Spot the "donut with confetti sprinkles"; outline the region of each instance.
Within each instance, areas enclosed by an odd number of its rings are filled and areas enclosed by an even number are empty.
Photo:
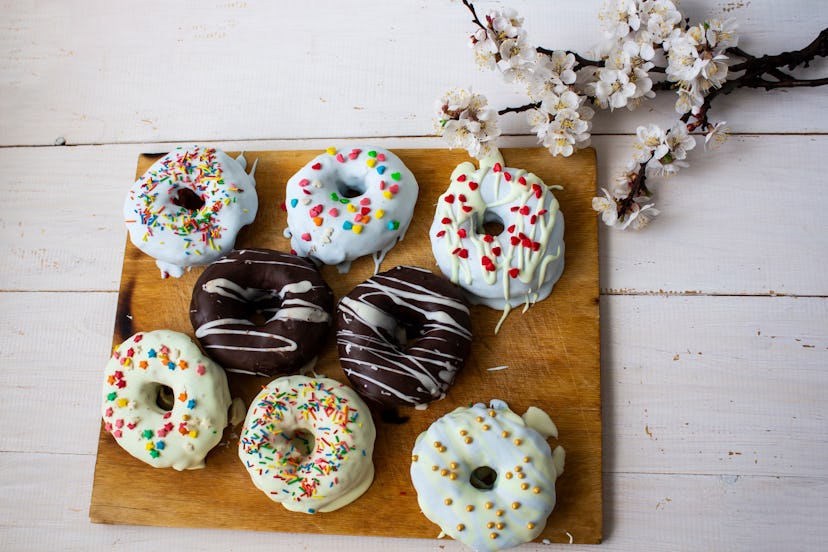
[[[354,501],[366,491],[373,480],[374,472],[372,456],[376,432],[369,409],[352,389],[332,379],[295,375],[275,379],[262,389],[250,406],[241,432],[238,453],[255,486],[273,501],[280,503],[288,510],[311,514],[336,510]]]
[[[117,443],[134,457],[156,468],[172,467],[177,470],[203,468],[205,456],[220,440],[227,422],[231,399],[224,370],[205,356],[186,334],[166,330],[137,333],[116,347],[105,369],[102,408],[104,429],[114,437]]]
[[[555,482],[564,470],[565,450],[559,445],[553,451],[547,441],[550,436],[557,439],[557,429],[547,413],[531,406],[522,417],[511,411],[505,402],[493,399],[488,407],[483,403],[456,409],[437,420],[416,439],[412,454],[410,473],[423,514],[442,529],[444,533],[478,551],[486,552],[510,548],[535,539],[540,535],[556,503]]]
[[[225,255],[232,249],[238,233],[242,227],[253,222],[259,207],[254,178],[255,162],[249,174],[245,172],[247,163],[243,155],[233,159],[221,150],[194,145],[186,148],[180,147],[156,161],[128,192],[124,205],[124,217],[132,243],[145,253],[154,258],[163,278],[181,276],[186,268],[207,265]]]
[[[495,329],[496,334],[512,307],[525,303],[525,308],[547,297],[564,270],[564,219],[552,190],[561,188],[547,185],[535,175],[524,170],[505,167],[499,151],[495,156],[481,160],[479,169],[469,162],[460,163],[453,171],[449,188],[438,200],[430,234],[432,250],[438,265],[444,274],[464,289],[470,302],[504,311]]]
[[[396,155],[382,148],[369,146],[340,149],[331,147],[303,167],[287,183],[285,208],[292,250],[299,256],[310,257],[324,264],[336,265],[341,273],[348,272],[352,261],[365,255],[373,255],[376,273],[385,256],[398,241],[402,240],[411,220],[419,189],[413,174]]]

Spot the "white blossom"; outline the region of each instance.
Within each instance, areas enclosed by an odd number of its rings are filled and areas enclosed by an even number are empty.
[[[499,54],[500,58],[497,62],[497,66],[501,71],[505,79],[510,82],[521,80],[525,78],[533,73],[537,55],[535,48],[531,46],[523,38],[510,38],[503,41],[500,45]]]
[[[471,156],[478,158],[488,155],[495,149],[494,142],[501,132],[497,124],[497,111],[489,106],[485,96],[459,89],[450,91],[438,101],[437,111],[436,126],[438,134],[443,136],[450,148],[461,147],[467,150]]]
[[[618,206],[615,200],[609,192],[604,188],[601,189],[603,190],[605,197],[593,197],[592,202],[592,206],[593,210],[601,214],[602,220],[607,226],[614,226],[618,221]]]
[[[716,149],[722,145],[727,140],[730,129],[724,125],[726,125],[726,121],[721,121],[709,126],[707,134],[705,136],[705,149]]]
[[[646,227],[652,220],[656,216],[661,212],[657,208],[656,210],[654,203],[643,204],[637,203],[633,203],[630,211],[626,216],[620,229],[625,229],[629,227],[635,230],[640,230]]]
[[[636,131],[636,139],[633,144],[633,159],[640,163],[646,162],[653,158],[659,159],[669,152],[669,148],[666,142],[666,136],[664,131],[656,125],[652,124],[645,126],[639,126]]]
[[[630,77],[628,73],[623,70],[616,69],[612,69],[604,67],[598,70],[598,81],[588,86],[588,90],[592,91],[596,102],[600,107],[614,109],[624,107],[627,105],[628,100],[634,96],[637,90],[636,84],[630,81]]]
[[[519,16],[517,11],[511,8],[504,8],[490,11],[486,18],[490,26],[502,39],[511,38],[515,38],[521,36],[524,31],[522,27],[524,19]]]
[[[720,52],[729,47],[734,47],[738,45],[738,36],[736,33],[737,25],[734,19],[717,19],[708,20],[705,25],[706,27],[706,41],[710,47],[715,49]]]
[[[687,152],[695,148],[696,144],[695,138],[689,134],[685,123],[681,121],[677,121],[669,130],[666,135],[665,141],[669,149],[671,156],[676,160],[686,160]]]
[[[599,20],[601,21],[605,34],[610,38],[622,38],[628,35],[632,31],[637,31],[641,24],[638,7],[638,3],[634,0],[607,0],[599,13]]]
[[[591,125],[590,120],[594,112],[589,107],[582,105],[586,97],[580,97],[572,91],[568,90],[559,96],[553,93],[547,94],[538,109],[530,110],[528,114],[529,123],[543,145],[554,155],[570,156],[574,151],[587,146],[591,140],[589,132]]]
[[[688,83],[683,83],[676,91],[678,95],[678,98],[675,105],[675,110],[682,115],[689,112],[697,110],[703,105],[704,97],[698,89],[698,87],[695,87]]]
[[[535,61],[533,73],[528,77],[527,91],[530,98],[534,101],[540,101],[546,95],[550,93],[561,94],[576,82],[576,74],[573,70],[575,62],[574,55],[561,51],[555,51],[551,57],[539,52]]]

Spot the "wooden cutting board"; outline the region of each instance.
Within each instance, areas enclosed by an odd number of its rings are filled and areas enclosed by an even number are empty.
[[[421,514],[409,475],[411,449],[417,435],[439,417],[459,406],[502,398],[519,414],[534,404],[548,412],[559,427],[559,442],[566,450],[566,469],[557,483],[558,502],[540,539],[562,542],[599,543],[602,537],[602,468],[597,222],[591,204],[596,178],[595,151],[588,148],[568,158],[555,158],[542,148],[502,150],[507,165],[534,172],[548,184],[561,184],[564,189],[555,193],[565,217],[565,270],[550,297],[521,314],[519,308],[511,313],[496,336],[493,330],[502,313],[478,305],[472,308],[474,343],[469,362],[444,400],[431,404],[427,410],[398,409],[394,412],[372,412],[378,429],[374,457],[376,476],[370,489],[354,503],[335,512],[312,515],[291,512],[272,502],[254,487],[236,453],[240,426],[226,428],[222,442],[208,455],[206,469],[181,472],[152,468],[129,455],[101,428],[89,518],[98,523],[240,529],[288,532],[433,538],[441,531]],[[188,315],[192,287],[203,268],[196,268],[179,279],[161,279],[153,259],[143,254],[127,240],[113,340],[114,346],[140,330],[170,329],[193,335]],[[386,256],[381,271],[404,263],[438,271],[427,238],[437,198],[447,188],[453,167],[468,159],[464,151],[411,149],[394,151],[417,177],[421,192],[407,236]],[[246,152],[249,163],[258,158],[256,177],[260,203],[255,223],[241,231],[236,246],[290,250],[289,241],[283,237],[287,217],[282,207],[287,179],[321,151]],[[370,257],[355,261],[349,274],[339,275],[334,266],[321,269],[338,299],[373,274],[374,264]],[[316,373],[346,382],[338,361],[334,337],[330,335],[320,355]],[[231,393],[249,403],[268,379],[229,373]],[[158,155],[140,155],[136,176],[143,175]]]

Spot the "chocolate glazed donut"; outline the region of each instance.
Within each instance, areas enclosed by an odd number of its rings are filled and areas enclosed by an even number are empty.
[[[311,261],[290,254],[264,249],[245,249],[233,251],[207,268],[195,284],[190,307],[190,318],[197,338],[207,353],[228,371],[255,375],[272,376],[294,373],[314,359],[323,343],[331,322],[333,294]],[[262,323],[253,322],[257,318],[263,319]]]
[[[359,285],[340,301],[337,311],[337,339],[340,361],[345,373],[357,391],[366,398],[386,406],[399,405],[418,406],[443,397],[467,359],[471,344],[470,315],[459,288],[446,279],[421,268],[403,266],[378,274]]]

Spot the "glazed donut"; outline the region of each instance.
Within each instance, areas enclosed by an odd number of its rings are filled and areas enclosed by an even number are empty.
[[[419,189],[413,174],[396,155],[382,148],[363,146],[341,151],[330,148],[307,164],[287,182],[285,207],[292,250],[298,255],[310,257],[327,265],[336,265],[341,273],[347,272],[353,259],[373,253],[376,272],[388,251],[403,238],[411,220]]]
[[[433,253],[442,272],[466,291],[468,300],[504,311],[504,315],[497,327],[497,331],[511,308],[523,303],[527,306],[547,297],[564,269],[564,219],[552,190],[561,188],[547,186],[535,175],[520,169],[504,168],[502,158],[499,153],[494,157],[481,160],[479,170],[470,162],[461,163],[452,171],[450,188],[439,198],[430,232]],[[497,236],[485,233],[483,224],[501,222],[504,230]]]
[[[137,333],[116,347],[106,367],[103,388],[102,412],[105,430],[113,435],[119,445],[136,458],[156,468],[172,467],[178,470],[203,468],[205,456],[220,440],[228,419],[228,412],[231,402],[226,376],[223,369],[205,356],[186,334],[165,330],[156,331]],[[171,404],[165,403],[165,391]]]
[[[337,342],[341,364],[347,377],[363,397],[387,406],[396,405],[419,406],[443,398],[469,355],[472,336],[469,311],[458,288],[442,277],[421,268],[402,266],[374,276],[356,287],[339,302],[337,313]]]
[[[241,432],[239,456],[256,486],[272,500],[280,503],[289,510],[311,514],[336,510],[355,500],[365,492],[372,482],[374,474],[372,455],[375,437],[375,428],[368,408],[350,388],[334,380],[295,375],[275,379],[261,391],[251,404]]]
[[[430,520],[440,526],[443,532],[478,551],[500,550],[513,547],[536,538],[541,533],[556,502],[555,481],[563,471],[565,452],[560,445],[552,451],[546,440],[549,436],[557,437],[557,429],[547,414],[533,406],[521,417],[511,411],[503,401],[493,400],[488,408],[483,404],[458,408],[437,420],[417,438],[413,449],[410,473],[422,512]]]
[[[145,253],[155,258],[163,276],[181,277],[185,268],[210,264],[231,250],[240,229],[253,221],[257,213],[258,201],[254,180],[255,162],[250,174],[245,173],[246,161],[243,156],[233,159],[220,149],[191,146],[185,149],[180,147],[155,162],[150,168],[131,188],[124,203],[124,217],[132,243]]]
[[[269,376],[297,372],[314,360],[324,341],[330,326],[333,307],[333,294],[314,264],[306,259],[277,251],[261,249],[245,249],[233,251],[204,270],[195,284],[190,307],[190,318],[196,337],[210,356],[231,372]],[[262,315],[264,322],[257,325],[252,319]]]

